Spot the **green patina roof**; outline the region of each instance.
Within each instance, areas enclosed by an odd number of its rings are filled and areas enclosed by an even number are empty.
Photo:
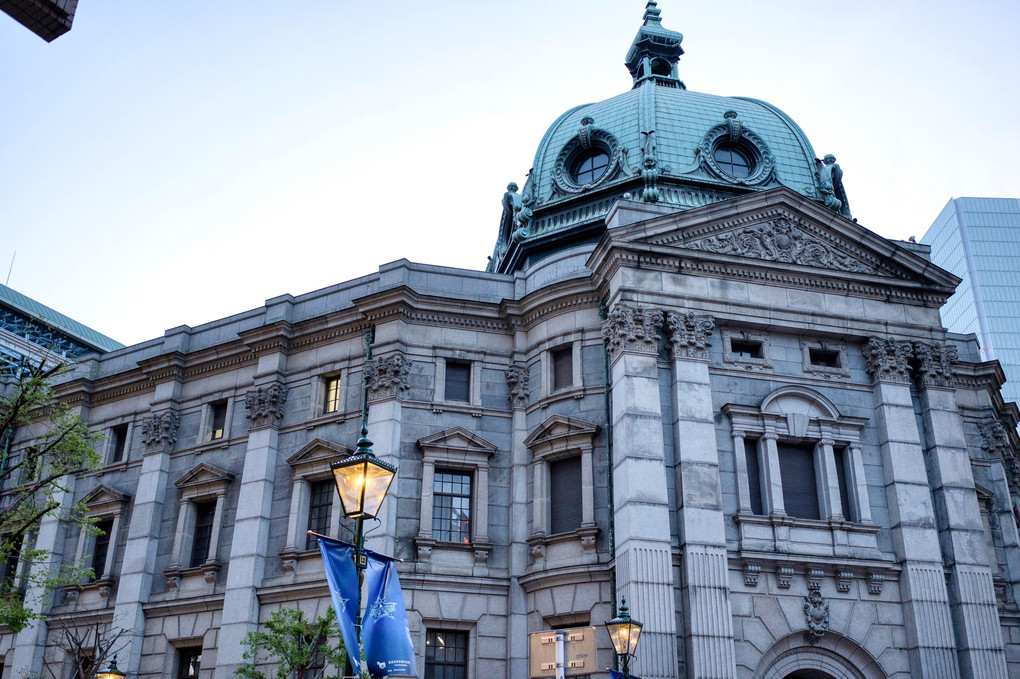
[[[81,343],[103,352],[116,350],[126,346],[45,305],[4,285],[0,284],[0,305],[6,306],[28,317],[54,329]]]

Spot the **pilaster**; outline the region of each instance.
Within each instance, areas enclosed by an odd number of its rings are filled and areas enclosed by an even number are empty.
[[[736,677],[732,615],[729,596],[728,569],[718,452],[716,443],[708,362],[709,335],[715,326],[712,317],[690,313],[683,314],[671,312],[666,316],[673,362],[674,441],[677,453],[676,480],[678,515],[681,551],[683,618],[687,676],[692,678],[719,679]],[[737,454],[743,456],[743,440]]]
[[[505,372],[509,391],[508,401],[513,413],[511,439],[511,464],[510,563],[510,587],[507,649],[509,654],[508,677],[527,676],[529,671],[527,614],[528,610],[526,594],[517,579],[526,574],[529,556],[528,535],[528,517],[531,501],[528,490],[528,471],[530,467],[530,455],[525,442],[527,434],[526,410],[529,388],[529,371],[525,364],[514,364]],[[522,336],[519,343],[524,343]]]
[[[611,417],[613,426],[613,463],[615,534],[615,562],[618,596],[626,597],[635,616],[643,621],[640,664],[636,671],[648,679],[673,679],[678,669],[676,617],[672,571],[671,541],[662,420],[662,409],[659,391],[657,356],[663,317],[660,311],[617,304],[601,327],[610,352],[613,393]]]

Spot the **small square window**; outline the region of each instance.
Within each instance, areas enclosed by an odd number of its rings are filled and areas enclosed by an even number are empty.
[[[552,367],[552,373],[553,391],[568,388],[573,386],[573,350],[571,346],[568,346],[551,351]]]
[[[181,648],[178,652],[178,664],[177,679],[198,679],[202,657],[202,647],[190,647],[188,648]]]
[[[111,428],[110,433],[111,440],[110,447],[110,463],[121,462],[125,456],[128,430],[128,426],[125,424],[115,426]]]
[[[210,405],[210,426],[209,439],[212,440],[224,439],[227,413],[227,402],[224,400],[215,402]]]
[[[734,357],[742,358],[759,359],[763,358],[762,342],[732,339],[730,345],[731,353]]]
[[[470,402],[470,388],[471,364],[468,362],[448,361],[445,364],[445,383],[444,400],[449,401]]]
[[[340,408],[340,397],[341,393],[340,382],[340,375],[325,377],[324,386],[323,414],[337,413]]]
[[[833,350],[817,348],[809,348],[809,360],[811,365],[820,367],[837,368],[841,368],[840,353],[838,350]]]

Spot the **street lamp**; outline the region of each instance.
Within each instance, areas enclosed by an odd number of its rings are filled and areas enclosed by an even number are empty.
[[[367,426],[363,423],[355,454],[350,457],[331,463],[331,469],[345,516],[355,520],[355,545],[354,560],[358,575],[358,595],[355,625],[360,653],[362,627],[361,604],[361,592],[367,560],[364,548],[363,520],[377,516],[397,469],[377,458],[372,451],[372,442],[368,437]]]
[[[118,654],[114,653],[108,666],[108,667],[100,671],[95,675],[97,679],[125,679],[126,675],[118,669],[116,661],[117,655]]]
[[[635,655],[637,645],[643,624],[630,618],[625,598],[623,598],[618,616],[605,623],[611,639],[616,655],[621,658],[624,677],[628,677],[629,669],[629,658]]]

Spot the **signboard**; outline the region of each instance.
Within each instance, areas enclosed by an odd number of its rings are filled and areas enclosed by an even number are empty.
[[[557,663],[562,664],[562,676],[586,675],[596,673],[596,627],[581,627],[566,629],[537,632],[530,635],[530,676],[534,679],[557,677]],[[558,646],[562,649],[558,659]],[[559,645],[556,638],[560,639]]]

